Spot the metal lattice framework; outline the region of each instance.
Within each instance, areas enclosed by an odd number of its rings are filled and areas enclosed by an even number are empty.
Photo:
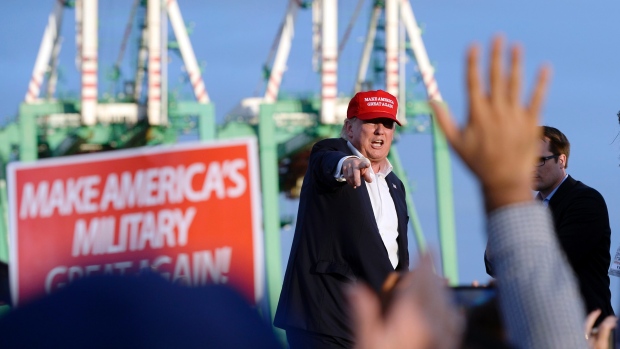
[[[197,133],[200,139],[214,139],[216,130],[214,107],[209,99],[177,1],[150,0],[146,1],[135,0],[131,9],[130,23],[138,22],[140,41],[139,54],[132,86],[133,92],[111,100],[102,100],[99,96],[98,68],[98,0],[68,2],[64,0],[56,0],[43,35],[26,95],[20,106],[18,120],[0,129],[0,207],[2,211],[0,220],[0,261],[8,261],[7,230],[5,164],[11,161],[34,161],[41,158],[128,148],[132,147],[177,142],[179,135],[191,129]],[[81,77],[80,97],[76,99],[55,99],[58,56],[62,40],[60,33],[64,13],[71,9],[75,10],[76,64]],[[168,49],[167,20],[170,21],[176,41],[174,45],[180,53],[195,97],[194,101],[168,99],[165,65],[160,64],[167,54]],[[115,68],[117,73],[132,25],[127,27]],[[45,96],[40,95],[44,87],[47,92]]]
[[[0,161],[3,165],[0,180],[0,236],[6,237],[7,215],[4,164],[12,160],[34,161],[40,158],[175,142],[179,133],[190,127],[196,130],[201,140],[251,135],[258,137],[263,207],[263,221],[269,306],[273,315],[278,300],[282,279],[280,248],[281,220],[279,206],[279,193],[284,192],[293,197],[297,195],[311,145],[319,139],[338,136],[350,97],[338,97],[338,55],[342,48],[338,45],[337,0],[290,0],[269,61],[274,60],[267,69],[267,81],[264,96],[244,100],[227,116],[224,125],[215,126],[214,106],[210,101],[177,2],[173,0],[133,1],[131,21],[141,22],[142,31],[132,91],[123,101],[102,102],[98,96],[97,0],[76,0],[74,4],[76,28],[77,64],[81,74],[81,95],[79,100],[54,100],[57,58],[62,40],[59,36],[63,13],[74,5],[63,0],[56,0],[43,36],[26,96],[19,109],[19,120],[0,130]],[[432,112],[425,100],[406,100],[403,51],[410,49],[422,78],[428,99],[442,100],[409,0],[374,1],[354,91],[363,89],[372,51],[382,50],[384,57],[385,89],[401,100],[400,120],[405,126],[401,132],[414,132],[417,128],[416,118],[421,115],[429,116]],[[280,89],[292,44],[297,11],[311,7],[315,69],[320,72],[321,92],[318,98],[282,98]],[[458,283],[450,161],[447,143],[437,127],[431,122],[435,164],[438,217],[444,274],[453,284]],[[165,61],[169,46],[166,19],[170,21],[194,94],[194,101],[168,99]],[[425,241],[411,195],[407,196],[409,212],[418,249],[425,250]],[[395,146],[389,156],[396,174],[403,179],[407,178]],[[0,240],[0,260],[7,261],[7,245],[6,238]],[[382,30],[384,40],[383,47],[376,47],[376,35]],[[41,89],[47,83],[47,97],[41,98]],[[379,25],[381,15],[384,23]]]
[[[281,282],[279,192],[284,191],[290,196],[298,195],[302,179],[306,169],[310,147],[319,139],[338,136],[350,97],[337,97],[338,44],[337,39],[337,4],[335,0],[316,0],[309,3],[296,0],[290,0],[270,57],[273,61],[271,67],[267,67],[267,82],[264,96],[245,99],[227,116],[226,123],[218,130],[218,137],[255,134],[259,137],[260,148],[267,272],[270,305],[273,314],[278,301]],[[434,70],[430,62],[421,37],[421,33],[408,0],[374,1],[370,22],[357,76],[355,91],[360,91],[367,80],[366,75],[372,53],[378,50],[383,51],[385,79],[384,84],[386,90],[406,101],[399,112],[399,118],[405,126],[401,132],[416,132],[419,127],[418,116],[430,116],[432,112],[425,100],[406,100],[404,85],[404,64],[403,53],[409,48],[417,64],[428,98],[441,101],[441,95],[434,77]],[[315,50],[313,60],[321,78],[321,92],[319,98],[283,98],[280,91],[289,54],[292,48],[294,28],[298,10],[312,7],[313,46]],[[458,283],[451,173],[448,147],[443,135],[431,120],[430,128],[432,133],[435,171],[439,230],[444,274],[452,284]],[[408,194],[407,199],[410,217],[419,251],[425,249],[425,240],[413,201]],[[395,172],[401,178],[407,178],[395,146],[389,156]],[[382,31],[384,42],[378,48],[376,37],[377,31]]]

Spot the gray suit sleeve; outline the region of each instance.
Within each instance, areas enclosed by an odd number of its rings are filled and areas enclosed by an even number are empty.
[[[493,262],[494,270],[497,276],[497,284],[502,315],[510,342],[518,348],[588,348],[584,335],[583,326],[585,315],[576,280],[554,234],[552,221],[548,211],[540,203],[533,202],[507,206],[490,213],[488,219],[488,256]]]

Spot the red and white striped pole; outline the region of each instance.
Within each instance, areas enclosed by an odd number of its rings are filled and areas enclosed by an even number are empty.
[[[170,20],[185,66],[187,72],[197,101],[206,104],[210,102],[208,94],[205,87],[192,45],[189,39],[178,4],[176,0],[167,0],[167,8],[168,16]]]
[[[394,96],[399,96],[399,19],[398,12],[399,8],[398,0],[385,0],[385,46],[386,60],[385,65],[386,91]]]
[[[322,43],[321,96],[322,101],[321,106],[321,122],[324,124],[332,124],[336,123],[336,119],[335,112],[336,108],[337,86],[338,50],[338,39],[337,0],[322,0],[323,5],[322,18]]]
[[[417,64],[422,76],[427,91],[428,99],[433,100],[442,101],[442,97],[438,88],[437,82],[434,77],[434,69],[430,63],[424,44],[422,40],[421,33],[416,20],[411,6],[408,0],[401,0],[401,16],[405,26]]]
[[[161,0],[148,0],[147,5],[148,52],[148,83],[147,112],[149,124],[154,125],[160,125],[164,123],[161,119]]]
[[[31,103],[35,101],[39,98],[41,87],[53,53],[54,44],[57,40],[59,34],[64,4],[64,0],[56,0],[53,12],[49,15],[48,22],[41,42],[31,78],[25,98],[25,103]]]
[[[290,0],[288,6],[281,32],[277,51],[271,71],[264,98],[266,103],[274,103],[277,99],[283,75],[286,68],[288,58],[292,44],[294,33],[294,27],[296,15],[300,6],[298,0]]]
[[[82,13],[83,17],[82,28],[82,36],[81,83],[81,109],[82,123],[86,125],[94,125],[97,121],[98,75],[98,0],[82,0]]]

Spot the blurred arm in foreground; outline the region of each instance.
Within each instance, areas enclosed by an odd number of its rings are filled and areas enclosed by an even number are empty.
[[[544,100],[550,69],[546,66],[540,70],[529,103],[524,106],[521,101],[522,73],[522,49],[515,45],[510,50],[510,70],[504,74],[502,63],[503,40],[499,37],[493,40],[489,74],[489,91],[484,91],[478,70],[479,48],[474,46],[468,53],[467,82],[469,113],[467,124],[462,128],[458,127],[443,106],[432,103],[439,123],[452,147],[480,180],[487,212],[488,239],[491,253],[499,255],[497,266],[497,284],[502,315],[510,342],[518,348],[587,348],[581,328],[584,315],[575,278],[570,269],[555,237],[551,217],[542,205],[533,201],[531,196],[532,170],[537,154],[536,144],[539,137],[539,113]]]
[[[476,45],[469,49],[467,60],[468,120],[464,127],[459,128],[443,105],[433,101],[432,105],[439,124],[451,145],[480,181],[486,206],[489,245],[493,253],[502,257],[497,265],[497,283],[501,310],[509,341],[517,348],[588,348],[583,333],[584,311],[580,304],[577,285],[555,238],[551,218],[542,205],[533,201],[531,194],[532,169],[537,154],[539,113],[544,100],[550,70],[547,66],[540,69],[529,104],[523,105],[521,101],[522,75],[522,49],[516,45],[510,49],[510,70],[505,74],[502,65],[503,38],[498,37],[493,40],[490,63],[488,92],[483,86],[479,66],[480,49]],[[406,336],[424,338],[409,347],[420,348],[438,348],[434,332],[430,330],[414,331],[412,326],[423,320],[430,321],[412,302],[406,303],[402,297],[395,299],[383,320],[374,319],[368,314],[364,317],[357,316],[357,332],[360,336],[359,348],[367,347],[391,330],[386,326],[369,326],[374,320],[388,324],[401,314],[400,308],[409,307],[409,319],[401,319],[410,321],[410,331],[401,333],[403,342]],[[370,295],[354,291],[353,304],[358,310],[369,299]],[[390,347],[399,348],[402,343],[391,337]]]

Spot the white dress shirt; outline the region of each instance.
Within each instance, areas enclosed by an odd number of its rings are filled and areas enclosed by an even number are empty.
[[[390,162],[386,158],[386,162],[376,175],[371,165],[368,169],[373,180],[371,183],[366,183],[366,185],[372,206],[375,219],[381,237],[388,254],[391,264],[395,269],[399,262],[398,253],[398,245],[397,241],[398,233],[398,219],[394,203],[390,193],[388,184],[385,178],[391,172],[393,168]],[[339,162],[334,175],[337,179],[344,180],[341,173],[343,163],[346,158],[355,157],[362,159],[367,159],[349,142],[346,143],[355,156],[351,156],[343,157]]]

